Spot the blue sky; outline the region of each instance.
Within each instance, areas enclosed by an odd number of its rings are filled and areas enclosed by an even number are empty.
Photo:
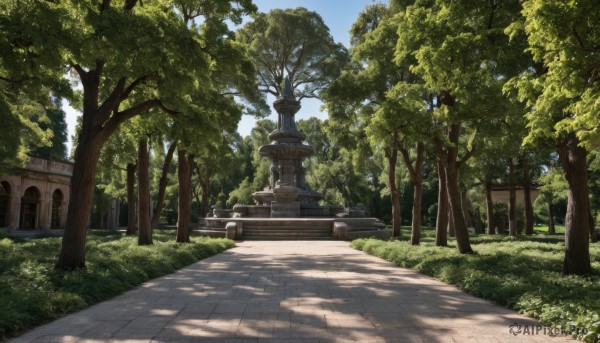
[[[349,30],[352,24],[356,19],[361,10],[366,6],[375,2],[388,2],[384,0],[379,1],[373,0],[253,0],[260,12],[267,12],[275,8],[287,8],[304,7],[321,15],[329,29],[335,41],[340,42],[348,47],[349,45]],[[305,119],[314,116],[323,119],[327,118],[327,114],[321,111],[321,102],[314,99],[304,99],[301,104],[303,106],[296,116],[297,119]],[[73,135],[76,121],[76,119],[80,114],[65,102],[63,108],[67,115],[67,121],[69,133],[69,137]],[[243,136],[248,135],[255,123],[255,118],[248,116],[244,116],[238,126],[238,132]],[[274,109],[270,119],[276,119]],[[269,105],[274,99],[268,98]],[[69,149],[71,145],[69,142]]]

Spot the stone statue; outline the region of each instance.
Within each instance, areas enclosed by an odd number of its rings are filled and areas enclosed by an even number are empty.
[[[306,179],[306,168],[303,167],[302,162],[303,161],[297,161],[296,165],[294,167],[295,178],[297,183],[297,187],[301,188],[302,189],[308,189],[308,187]]]
[[[278,182],[280,177],[279,170],[279,169],[276,165],[274,160],[270,168],[270,188],[273,189],[274,189]]]

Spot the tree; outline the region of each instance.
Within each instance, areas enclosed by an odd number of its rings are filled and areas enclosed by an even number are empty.
[[[40,129],[45,131],[50,130],[52,133],[52,137],[50,140],[50,146],[34,147],[31,150],[31,154],[48,159],[53,159],[64,160],[67,156],[67,148],[66,144],[68,140],[67,126],[65,118],[65,112],[60,107],[60,99],[55,99],[46,110],[46,114],[48,121],[47,123],[42,121],[39,124]]]
[[[600,4],[596,1],[563,2],[556,0],[528,0],[523,2],[523,20],[515,21],[507,32],[516,37],[524,31],[527,36],[530,51],[540,68],[524,70],[520,76],[512,80],[512,85],[518,87],[520,99],[527,102],[530,111],[527,117],[531,129],[527,140],[532,141],[540,137],[553,139],[556,143],[560,161],[569,187],[565,241],[565,256],[563,264],[563,274],[583,275],[591,272],[589,251],[590,215],[587,163],[586,159],[589,148],[598,142],[597,126],[599,109],[600,82],[597,76],[598,55],[600,43],[600,28],[596,24],[596,20],[600,14]]]
[[[375,187],[374,183],[379,172],[373,172],[372,168],[374,164],[371,156],[357,149],[353,150],[339,145],[333,132],[338,130],[337,125],[331,125],[329,120],[323,120],[313,117],[306,120],[301,120],[296,124],[299,130],[307,133],[306,142],[314,148],[315,154],[305,162],[308,182],[312,188],[324,194],[323,202],[327,204],[340,204],[350,207],[361,203],[373,212],[372,201]]]
[[[152,228],[150,224],[150,204],[149,163],[150,157],[148,143],[148,137],[143,137],[138,140],[138,159],[138,202],[138,245],[148,245],[153,244],[152,233]]]
[[[347,60],[347,51],[341,43],[335,43],[320,15],[304,8],[299,7],[294,9],[276,9],[266,13],[259,13],[253,16],[253,21],[249,22],[237,32],[238,40],[248,45],[250,54],[257,68],[257,81],[260,91],[277,96],[282,94],[284,77],[288,77],[299,102],[304,98],[314,98],[319,96],[320,91],[330,83],[337,76]]]
[[[12,41],[3,43],[16,57],[13,63],[25,70],[30,71],[40,55],[44,57],[39,64],[62,74],[68,68],[78,78],[83,88],[80,106],[75,105],[83,111],[82,124],[74,155],[75,164],[73,172],[67,221],[57,268],[68,270],[85,267],[85,249],[86,227],[95,181],[96,166],[102,146],[120,125],[131,118],[159,108],[171,112],[188,97],[202,88],[210,75],[211,56],[205,50],[206,37],[187,27],[179,17],[180,13],[168,2],[142,4],[136,0],[118,3],[107,0],[99,4],[95,0],[53,2],[47,1],[3,4],[8,21],[17,22],[20,16],[22,25],[6,26],[7,31],[16,36]],[[216,26],[222,26],[219,20],[228,16],[231,11],[231,2],[220,1],[223,6],[199,6],[207,19],[202,25],[201,32],[219,35]],[[244,1],[241,5],[244,11],[253,9]],[[134,46],[147,46],[149,49],[130,49]],[[31,74],[45,75],[34,69]],[[33,27],[39,30],[33,30],[27,26],[36,23]]]
[[[411,172],[411,178],[415,184],[415,203],[419,213],[413,226],[413,243],[418,244],[420,224],[420,197],[422,177],[421,168],[423,160],[424,147],[420,138],[415,136],[416,128],[421,122],[426,103],[421,88],[415,87],[416,79],[410,71],[410,59],[399,62],[395,65],[390,63],[394,56],[395,42],[397,38],[397,26],[393,19],[397,9],[382,4],[370,5],[360,14],[351,31],[352,39],[352,60],[340,76],[327,90],[325,97],[331,118],[337,122],[346,121],[341,125],[351,126],[360,123],[367,139],[373,149],[383,152],[387,163],[387,185],[390,193],[392,205],[392,230],[394,238],[400,236],[401,220],[398,187],[396,183],[396,171],[399,151],[403,150],[402,158]],[[416,165],[413,167],[405,142],[416,142],[417,148]],[[395,87],[389,91],[390,85]]]
[[[567,194],[568,186],[559,166],[553,167],[546,173],[540,177],[538,181],[541,183],[539,196],[536,200],[536,204],[541,207],[545,207],[547,211],[548,223],[548,234],[555,234],[555,219],[556,214],[553,208],[557,200],[567,198]]]
[[[259,146],[269,144],[268,134],[276,129],[276,123],[268,119],[257,120],[254,128],[251,131],[247,148],[251,158],[251,162],[252,170],[246,171],[244,181],[238,185],[235,189],[230,192],[227,203],[231,206],[238,204],[253,204],[254,200],[251,196],[252,193],[263,188],[268,184],[270,163],[267,159],[261,157],[258,152]]]
[[[166,191],[168,184],[168,178],[171,165],[174,153],[177,147],[177,141],[173,142],[170,142],[166,154],[165,154],[161,170],[160,177],[158,184],[158,190],[155,208],[154,209],[150,224],[153,229],[158,225],[164,206]],[[163,140],[159,140],[160,145],[164,143]],[[160,148],[162,149],[162,145]]]
[[[193,157],[188,155],[185,150],[179,149],[178,152],[178,181],[179,185],[178,204],[178,211],[177,230],[176,241],[180,243],[190,242],[191,208],[192,197],[191,192],[191,180],[193,161]]]
[[[2,124],[0,128],[0,170],[4,171],[8,168],[21,165],[26,161],[31,150],[51,146],[61,140],[61,132],[50,128],[53,118],[59,116],[57,104],[60,97],[74,95],[69,87],[68,80],[64,79],[64,69],[56,62],[60,60],[60,50],[56,48],[57,40],[64,28],[55,12],[55,5],[48,1],[30,1],[26,3],[15,1],[1,1],[0,6],[0,77],[0,113],[2,117]],[[49,31],[58,33],[50,38],[44,34]],[[53,134],[57,142],[52,142]]]
[[[410,70],[422,78],[428,91],[435,95],[434,126],[430,129],[437,136],[433,141],[435,150],[444,169],[450,209],[450,220],[455,231],[458,249],[462,253],[472,253],[463,212],[458,178],[460,169],[473,153],[475,135],[481,126],[502,115],[496,108],[504,99],[497,94],[498,83],[507,73],[502,69],[504,57],[519,46],[512,46],[502,31],[512,22],[518,9],[518,1],[495,2],[468,1],[459,3],[453,1],[437,0],[432,2],[415,2],[399,13],[398,42],[396,50],[396,61],[413,57],[416,61]],[[464,135],[473,139],[464,140],[465,144],[459,138]]]
[[[97,170],[97,187],[102,189],[105,194],[112,198],[121,198],[126,200],[128,217],[126,235],[135,235],[137,228],[137,208],[136,176],[137,164],[136,141],[132,139],[131,131],[132,127],[131,123],[127,123],[119,128],[109,139],[105,144],[101,152]]]

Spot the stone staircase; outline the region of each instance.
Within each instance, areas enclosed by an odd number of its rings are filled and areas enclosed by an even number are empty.
[[[247,240],[328,240],[333,239],[332,234],[332,220],[308,219],[286,219],[274,221],[268,220],[256,220],[243,223],[242,239]]]

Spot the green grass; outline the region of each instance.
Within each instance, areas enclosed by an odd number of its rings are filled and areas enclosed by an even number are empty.
[[[91,231],[88,235],[86,261],[87,269],[69,273],[53,270],[60,247],[61,238],[47,238],[16,241],[6,238],[0,240],[0,342],[32,327],[87,307],[95,303],[109,299],[146,281],[169,273],[199,260],[216,254],[234,246],[234,242],[226,239],[192,238],[192,243],[186,244],[175,243],[175,231],[155,231],[154,238],[155,245],[149,246],[137,246],[137,237],[124,237],[119,233],[103,231]]]
[[[545,226],[536,226],[534,227],[534,231],[538,233],[547,234],[548,230],[548,226],[547,225]],[[565,232],[564,226],[559,225],[555,225],[555,230],[556,234],[564,234]]]
[[[600,342],[600,244],[592,244],[590,250],[592,258],[593,275],[584,277],[560,275],[564,253],[564,245],[562,237],[538,235],[531,237],[484,236],[471,236],[471,242],[476,255],[462,255],[458,253],[453,240],[449,242],[450,248],[435,247],[432,230],[425,230],[421,246],[412,246],[404,241],[384,241],[372,239],[359,239],[352,242],[352,247],[395,263],[400,266],[414,269],[460,288],[473,295],[494,301],[504,306],[515,309],[539,319],[547,325],[559,325],[563,328],[575,327],[587,329],[588,334],[578,337],[589,342]],[[410,230],[403,230],[404,235],[410,234]]]

